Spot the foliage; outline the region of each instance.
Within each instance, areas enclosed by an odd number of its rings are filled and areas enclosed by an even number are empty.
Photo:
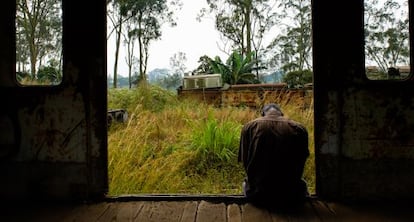
[[[139,60],[136,58],[135,53],[135,44],[137,36],[137,30],[134,23],[131,19],[130,19],[125,22],[126,23],[124,27],[125,29],[126,35],[123,31],[122,33],[124,37],[124,43],[126,46],[127,51],[127,55],[125,57],[126,63],[128,67],[128,78],[129,88],[132,88],[133,82],[133,69],[138,62],[139,64]]]
[[[312,51],[311,34],[311,0],[300,0],[296,1],[286,0],[282,0],[280,3],[280,7],[284,9],[280,17],[283,20],[279,23],[290,25],[279,26],[282,28],[282,32],[271,42],[267,48],[273,55],[269,62],[274,65],[280,67],[285,72],[300,70],[311,69],[311,55]]]
[[[407,64],[409,61],[410,50],[409,43],[409,28],[408,5],[401,5],[397,2],[390,0],[385,1],[385,3],[381,3],[377,0],[364,1],[365,5],[365,41],[366,39],[365,49],[367,60],[375,63],[380,69],[381,73],[386,73],[389,67],[397,67],[398,63]]]
[[[20,46],[16,48],[16,56],[19,70],[17,71],[25,72],[24,67],[26,64],[30,64],[30,73],[33,79],[37,79],[37,70],[43,60],[61,58],[61,39],[62,25],[60,1],[54,0],[32,0],[28,1],[18,0],[16,2],[17,7],[16,14],[16,43]]]
[[[169,92],[153,86],[139,87],[135,90],[121,89],[110,89],[108,96],[108,107],[117,107],[122,103],[127,104],[129,116],[128,123],[111,125],[108,134],[108,161],[109,183],[109,195],[148,193],[222,194],[241,194],[241,183],[245,176],[244,171],[241,164],[237,162],[236,149],[241,126],[252,119],[256,118],[258,114],[255,110],[232,107],[226,107],[216,108],[206,104],[188,100],[179,100]],[[304,124],[308,130],[311,155],[306,164],[304,176],[307,182],[311,193],[315,190],[315,176],[313,142],[313,109],[304,109],[290,100],[280,103],[286,115]],[[228,155],[228,151],[220,152],[220,147],[231,147],[233,154]],[[143,99],[142,96],[149,96],[148,100]],[[204,146],[199,144],[211,144]],[[213,146],[217,147],[215,152]],[[158,96],[150,96],[154,94]]]
[[[214,60],[210,60],[211,69],[212,69],[214,73],[218,73],[221,74],[224,83],[227,83],[231,85],[236,84],[248,84],[257,83],[258,81],[255,76],[252,72],[256,69],[255,64],[256,66],[257,62],[254,58],[254,51],[244,56],[235,50],[224,63],[221,61],[220,57],[216,57]]]
[[[153,70],[148,73],[148,82],[150,83],[154,83],[160,80],[164,77],[170,74],[171,72],[171,70],[165,68],[161,69],[158,68]]]
[[[137,1],[133,0],[113,0],[108,2],[112,2],[113,12],[108,14],[113,26],[114,30],[116,30],[116,43],[113,86],[115,89],[117,86],[117,71],[119,48],[122,30],[122,25],[127,22],[127,27],[125,36],[129,52],[127,60],[131,70],[134,63],[134,53],[132,49],[136,41],[138,41],[138,72],[139,80],[146,81],[146,76],[149,53],[149,46],[151,42],[160,38],[162,34],[161,31],[161,27],[164,23],[168,23],[172,26],[176,25],[173,17],[175,9],[181,8],[181,4],[180,0],[174,0],[170,1],[164,0],[141,0]]]
[[[176,52],[170,59],[170,65],[174,74],[178,74],[182,76],[185,74],[186,68],[185,63],[187,60],[186,54],[183,52]]]
[[[31,77],[30,73],[26,72],[16,72],[16,77],[17,81],[21,83],[25,80],[31,79]]]
[[[269,30],[275,23],[275,14],[273,5],[271,5],[271,1],[265,0],[206,0],[208,5],[209,10],[204,8],[200,11],[199,19],[209,13],[214,13],[216,28],[222,35],[224,39],[229,41],[229,49],[223,49],[223,51],[229,51],[240,50],[244,55],[244,53],[248,54],[253,51],[260,52],[261,48],[261,44],[265,32]],[[224,43],[225,47],[228,43]]]
[[[137,108],[153,112],[157,112],[162,110],[169,103],[175,103],[177,99],[175,94],[169,91],[166,91],[158,86],[152,85],[145,82],[141,82],[137,88],[131,89],[121,88],[123,89],[110,89],[108,92],[108,109],[116,109],[121,108],[126,109],[129,113],[133,113]]]
[[[157,84],[161,87],[168,90],[175,90],[181,86],[182,82],[182,75],[178,73],[174,73],[163,77],[163,78],[156,83]]]
[[[170,1],[168,5],[167,0],[148,0],[144,1],[128,1],[127,6],[130,11],[133,20],[136,24],[136,35],[138,40],[139,54],[139,75],[144,81],[146,77],[146,71],[149,53],[149,46],[151,42],[160,38],[162,33],[161,32],[161,27],[164,23],[168,23],[172,26],[175,26],[176,24],[173,17],[174,13],[173,12],[172,7],[176,7],[181,8],[181,4],[179,0]]]
[[[61,82],[62,76],[61,71],[57,68],[50,66],[43,66],[45,67],[40,67],[37,74],[37,79],[41,82],[49,82],[52,84],[57,84]]]
[[[205,55],[199,58],[198,62],[200,65],[194,70],[191,72],[194,74],[202,73],[203,74],[213,74],[214,72],[210,64],[212,59],[209,56]]]
[[[118,82],[118,66],[119,50],[121,41],[122,31],[122,27],[126,19],[123,17],[126,17],[127,9],[125,6],[125,1],[123,0],[107,0],[107,15],[108,21],[110,21],[112,25],[112,29],[109,33],[108,38],[110,37],[115,30],[115,54],[114,67],[112,83],[113,88],[117,88]]]
[[[312,83],[313,79],[313,75],[312,71],[308,70],[301,70],[303,71],[297,70],[299,71],[293,71],[286,74],[283,78],[283,82],[287,83],[288,87],[291,88],[298,88],[302,87],[307,83]]]

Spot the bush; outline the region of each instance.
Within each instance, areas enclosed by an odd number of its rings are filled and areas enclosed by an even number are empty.
[[[193,123],[194,127],[195,125],[193,134],[191,136],[191,148],[197,151],[201,158],[205,160],[220,161],[230,161],[233,156],[234,158],[237,154],[240,136],[241,124],[236,122],[228,121],[224,121],[220,122],[215,118],[214,118],[210,112],[207,119],[201,122],[197,121]]]
[[[108,109],[119,109],[117,108],[127,109],[128,113],[132,113],[140,106],[141,109],[155,112],[160,111],[168,104],[171,105],[176,104],[178,101],[175,94],[171,91],[165,90],[158,86],[147,84],[149,83],[141,82],[137,88],[131,89],[124,88],[116,89],[112,89],[114,88],[108,90]]]
[[[297,71],[293,71],[286,74],[283,78],[283,82],[286,82],[289,88],[299,88],[303,87],[306,83],[312,83],[313,79],[313,75],[312,71],[308,70],[299,70]]]

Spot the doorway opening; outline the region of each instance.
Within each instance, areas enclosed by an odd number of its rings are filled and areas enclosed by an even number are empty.
[[[242,182],[245,176],[242,164],[237,161],[240,132],[243,124],[258,117],[264,104],[271,102],[280,104],[286,116],[304,124],[308,131],[310,156],[307,161],[304,174],[310,193],[315,193],[315,173],[313,131],[313,112],[310,1],[302,1],[296,8],[286,5],[281,8],[265,4],[253,5],[260,15],[252,13],[249,36],[243,28],[243,16],[235,5],[229,5],[224,1],[217,1],[210,6],[203,0],[181,0],[179,5],[175,0],[158,5],[164,12],[155,12],[148,8],[140,14],[133,10],[146,5],[123,5],[115,1],[107,4],[108,62],[108,155],[109,195],[138,194],[216,194],[237,195],[242,194]],[[285,12],[294,15],[300,12],[300,16],[290,16],[285,19],[304,19],[298,23],[281,19],[278,15]],[[301,52],[292,37],[298,34],[306,47]],[[302,24],[301,29],[296,29],[295,24]],[[299,34],[294,31],[303,30]],[[280,26],[276,24],[291,24]]]

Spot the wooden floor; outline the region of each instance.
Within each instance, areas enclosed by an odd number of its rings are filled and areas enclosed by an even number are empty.
[[[0,221],[40,221],[44,222],[53,221],[83,221],[87,222],[96,221],[152,221],[156,222],[173,221],[203,222],[207,221],[218,222],[222,221],[235,222],[242,222],[252,221],[256,222],[277,221],[385,221],[414,221],[414,205],[387,204],[351,205],[322,201],[315,199],[311,199],[302,207],[294,209],[283,209],[275,207],[272,209],[266,209],[257,207],[249,203],[226,201],[228,202],[219,201],[211,198],[205,200],[201,199],[197,200],[124,200],[112,200],[95,203],[69,204],[60,203],[36,204],[26,203],[5,205],[1,207]]]

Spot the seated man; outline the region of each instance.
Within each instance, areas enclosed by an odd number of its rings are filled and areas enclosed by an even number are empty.
[[[281,203],[286,204],[303,202],[308,194],[306,182],[302,178],[305,163],[309,155],[308,144],[308,134],[306,129],[299,123],[284,117],[280,107],[276,104],[268,104],[263,107],[262,116],[245,124],[241,132],[241,135],[238,160],[242,162],[247,175],[243,185],[243,191],[248,200],[261,203]]]

